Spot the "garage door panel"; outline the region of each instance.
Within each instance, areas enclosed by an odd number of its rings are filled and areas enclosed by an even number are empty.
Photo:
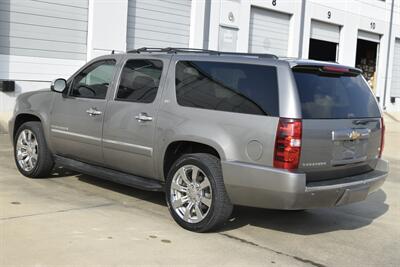
[[[191,2],[190,1],[178,0],[161,0],[161,1],[165,2],[178,4],[182,6],[190,7],[191,6]]]
[[[50,1],[41,1],[44,2],[51,2],[52,4],[69,6],[73,7],[82,8],[86,8],[87,6],[87,1],[83,0],[67,0],[69,1],[63,0],[52,0]]]
[[[54,58],[77,59],[82,60],[86,59],[87,41],[88,13],[88,0],[67,0],[39,1],[19,0],[17,1],[2,1],[0,4],[0,39],[1,53],[19,56],[24,56]]]
[[[152,33],[159,33],[177,36],[184,36],[188,38],[189,38],[189,33],[186,31],[177,31],[173,29],[165,28],[160,29],[160,27],[149,25],[141,25],[140,28],[136,28],[136,36],[140,35],[142,31],[146,35],[148,35]]]
[[[266,30],[264,26],[253,25],[253,29],[257,30],[259,32],[271,32],[279,34],[280,33],[284,33],[289,34],[289,28],[287,26],[279,25],[280,24],[276,24],[272,26],[274,27],[270,27],[270,29]],[[283,38],[286,39],[288,38]]]
[[[281,56],[287,56],[290,21],[290,15],[256,7],[251,7],[249,41],[249,52],[258,53],[272,53]]]
[[[393,66],[392,76],[391,91],[391,96],[396,97],[400,97],[400,38],[396,38],[395,43],[394,51]]]
[[[190,31],[191,0],[187,0],[173,1],[169,0],[165,1],[157,0],[153,1],[139,0],[129,0],[128,17],[127,42],[128,50],[145,46],[147,47],[152,46],[162,47],[173,46],[188,47],[189,43]]]
[[[358,39],[360,39],[373,42],[379,43],[380,41],[380,35],[373,33],[368,32],[360,30],[358,32]]]
[[[152,39],[161,40],[169,42],[174,42],[181,43],[188,42],[189,36],[190,35],[181,35],[170,33],[163,33],[160,29],[156,32],[157,31],[152,31],[146,30],[136,29],[136,36],[133,38],[148,38]]]
[[[0,36],[4,36],[8,35],[11,37],[16,37],[29,39],[33,39],[48,40],[66,42],[75,43],[86,44],[86,32],[76,31],[65,29],[58,29],[39,26],[30,25],[29,28],[25,25],[8,23],[6,22],[0,22]]]
[[[266,53],[265,51],[265,47],[263,46],[254,46],[253,49],[252,53]],[[277,55],[281,55],[287,52],[287,50],[285,49],[281,49],[275,48],[273,52],[273,54]]]
[[[68,52],[86,53],[86,45],[78,44],[63,42],[59,42],[44,40],[29,39],[29,48],[33,49],[33,50],[37,49],[53,51]],[[26,47],[27,38],[22,38],[10,37],[7,39],[0,39],[0,46],[5,47],[9,47],[22,48]]]
[[[178,31],[183,32],[189,32],[190,23],[186,24],[177,23],[170,21],[165,21],[158,19],[151,19],[139,17],[130,17],[128,21],[128,28],[129,30],[133,30],[136,28],[143,29],[146,27],[156,27],[160,29],[160,24],[162,24],[162,29],[170,30],[172,32]]]
[[[263,47],[263,44],[266,42],[270,42],[274,44],[276,46],[275,49],[281,49],[285,50],[284,48],[286,44],[287,46],[287,42],[286,40],[270,38],[266,39],[265,37],[257,37],[253,39],[255,41],[260,44],[258,44],[252,45],[254,46]]]
[[[76,52],[72,53],[70,52],[56,51],[43,50],[39,49],[26,48],[6,47],[1,47],[0,45],[0,54],[6,54],[22,56],[27,56],[31,57],[34,54],[35,57],[52,58],[56,58],[58,59],[63,58],[71,60],[81,60],[85,58],[86,57],[86,53],[80,53]]]
[[[166,1],[156,0],[152,0],[147,2],[140,1],[133,3],[132,7],[137,8],[143,9],[160,11],[164,13],[169,13],[177,15],[181,15],[183,11],[185,14],[188,7],[188,6],[177,3],[168,2]]]
[[[289,18],[289,15],[287,14],[282,13],[266,9],[264,9],[256,7],[252,7],[252,9],[253,17],[262,22],[272,22],[281,23],[283,17],[285,17]]]
[[[131,43],[135,43],[137,46],[137,48],[144,47],[165,47],[167,46],[165,41],[161,40],[154,39],[148,38],[136,38],[138,39],[134,39],[128,40],[130,39],[126,40]],[[170,42],[169,41],[168,46],[173,47],[182,47],[182,43],[174,42]]]
[[[50,16],[69,19],[73,19],[85,21],[87,20],[87,10],[82,8],[73,7],[62,5],[56,5],[52,3],[39,2],[35,1],[33,5],[31,0],[17,0],[11,5],[6,3],[0,2],[0,10],[10,12],[17,12],[27,14],[31,14],[43,16]]]
[[[255,25],[264,26],[262,25],[267,26],[264,24],[271,24],[271,26],[274,26],[270,28],[274,28],[279,27],[283,29],[287,29],[287,25],[286,21],[283,20],[285,19],[289,19],[289,16],[283,15],[280,20],[274,19],[264,19],[260,16],[258,15],[254,15],[253,18],[253,24],[255,20],[257,22],[259,22]],[[272,12],[270,11],[264,15],[268,15]]]
[[[75,30],[87,31],[87,22],[85,21],[72,20],[63,18],[47,17],[39,15],[29,14],[18,13],[14,12],[0,11],[0,18],[6,18],[6,21],[13,23],[18,23],[27,25],[50,26],[60,28],[65,28]]]
[[[340,27],[337,25],[322,22],[314,20],[313,20],[311,24],[311,38],[314,39],[326,41],[335,43],[339,43],[340,39]]]
[[[156,10],[140,9],[140,13],[139,10],[136,10],[136,14],[133,16],[138,16],[146,18],[153,18],[162,21],[172,21],[170,22],[185,20],[185,19],[190,21],[190,16],[186,16],[186,12],[182,12],[182,15],[165,12],[158,10]]]

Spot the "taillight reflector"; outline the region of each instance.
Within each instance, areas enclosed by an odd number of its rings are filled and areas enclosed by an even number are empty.
[[[379,153],[379,158],[383,157],[382,156],[383,151],[384,147],[384,143],[385,139],[384,140],[385,130],[385,126],[383,116],[381,119],[381,141]]]
[[[289,170],[298,168],[300,157],[301,146],[302,130],[302,121],[297,119],[280,118],[278,125],[275,144],[274,159],[274,167],[278,168],[289,169]]]

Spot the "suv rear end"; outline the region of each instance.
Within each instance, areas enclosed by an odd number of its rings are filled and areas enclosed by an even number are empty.
[[[227,162],[223,164],[224,174],[226,178],[227,190],[234,203],[267,208],[288,209],[300,209],[337,206],[363,200],[382,185],[388,173],[388,163],[381,159],[384,141],[384,122],[375,98],[359,70],[335,64],[315,61],[288,61],[291,71],[291,77],[287,77],[291,84],[291,98],[297,99],[295,108],[286,103],[286,107],[281,107],[275,142],[273,168],[248,164],[237,165]],[[287,89],[280,88],[279,103],[285,105]],[[300,111],[300,115],[295,112],[288,112],[289,109]],[[247,177],[244,183],[239,177]]]

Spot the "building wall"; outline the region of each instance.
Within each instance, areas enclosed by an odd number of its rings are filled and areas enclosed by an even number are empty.
[[[127,47],[132,48],[132,33],[130,29],[135,28],[132,9],[136,6],[135,0],[108,1],[104,0],[55,0],[51,1],[7,0],[0,0],[0,79],[11,79],[16,81],[16,91],[12,93],[0,92],[0,126],[8,119],[12,111],[16,96],[23,92],[49,87],[50,81],[58,77],[67,77],[86,62],[95,57],[112,51],[121,52],[126,51]],[[218,0],[185,0],[184,6],[180,0],[163,1],[157,0],[140,1],[138,12],[145,14],[159,7],[164,17],[157,17],[170,23],[175,21],[185,26],[179,36],[188,47],[249,52],[251,9],[274,11],[290,16],[286,52],[288,57],[308,57],[312,21],[315,20],[340,26],[340,37],[337,61],[354,67],[355,63],[358,31],[361,30],[380,35],[377,87],[376,93],[382,106],[383,91],[387,84],[386,108],[390,111],[400,111],[400,97],[393,105],[390,100],[393,72],[395,50],[395,39],[400,40],[400,1],[395,2],[392,37],[389,41],[389,25],[392,0],[352,0],[344,1],[322,0],[294,0],[290,1],[278,0]],[[149,31],[149,39],[163,39],[161,34],[157,35],[154,31]],[[176,19],[180,9],[184,12],[181,19]],[[386,56],[390,46],[390,56]],[[174,30],[172,23],[168,28]],[[140,30],[143,37],[146,32]],[[390,63],[387,69],[387,57]],[[164,45],[169,40],[162,40]],[[141,41],[140,45],[147,44]]]
[[[88,2],[75,0],[36,1],[20,0],[0,0],[0,80],[14,80],[16,85],[15,92],[9,93],[0,92],[0,131],[4,131],[5,125],[12,112],[16,97],[21,93],[49,87],[50,81],[57,77],[66,77],[70,75],[86,61],[87,54]]]
[[[386,106],[388,111],[400,111],[400,103],[390,104],[390,92],[393,62],[389,62],[389,69],[386,68],[388,45],[392,45],[390,60],[393,61],[393,48],[396,36],[400,36],[400,4],[396,3],[392,37],[389,43],[389,35],[390,15],[392,0],[368,0],[337,1],[327,0],[306,0],[304,15],[301,11],[302,1],[259,1],[255,0],[245,1],[231,1],[227,0],[212,2],[209,49],[218,49],[218,30],[221,25],[226,25],[226,15],[231,11],[238,14],[238,20],[233,24],[238,30],[237,51],[248,52],[249,44],[250,10],[252,6],[280,12],[291,15],[288,52],[286,56],[308,58],[311,29],[311,22],[315,20],[340,26],[340,39],[338,51],[338,62],[350,66],[355,66],[358,31],[363,31],[380,35],[379,50],[379,56],[377,66],[377,84],[376,94],[380,99],[381,106],[386,77],[388,79],[387,88]],[[304,19],[304,30],[301,32],[301,23]],[[233,2],[235,6],[226,5],[227,2]],[[304,42],[299,43],[302,37]]]

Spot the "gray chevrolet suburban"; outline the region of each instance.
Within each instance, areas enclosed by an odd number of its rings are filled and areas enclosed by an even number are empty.
[[[145,190],[164,191],[171,215],[177,223],[188,230],[202,232],[214,229],[224,223],[231,214],[233,205],[292,210],[339,206],[363,200],[382,185],[388,174],[388,162],[382,159],[384,139],[384,122],[377,103],[360,70],[334,63],[282,58],[266,54],[225,53],[207,50],[171,48],[142,48],[122,54],[113,54],[96,58],[80,69],[68,80],[56,79],[48,90],[25,93],[18,97],[14,113],[8,127],[14,145],[16,166],[23,175],[33,178],[49,176],[55,163],[80,172]]]

